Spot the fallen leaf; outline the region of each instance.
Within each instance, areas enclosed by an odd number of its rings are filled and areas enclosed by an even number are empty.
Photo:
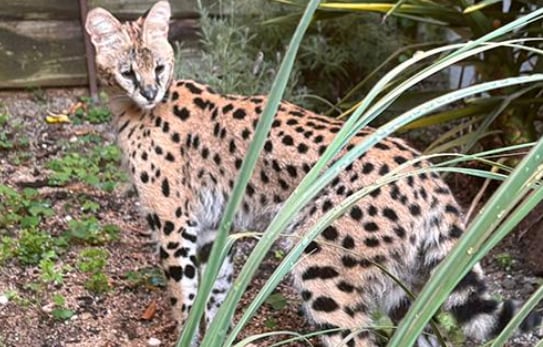
[[[143,313],[141,317],[141,319],[146,320],[151,320],[154,316],[156,312],[157,309],[157,305],[155,301],[152,301],[147,307]]]

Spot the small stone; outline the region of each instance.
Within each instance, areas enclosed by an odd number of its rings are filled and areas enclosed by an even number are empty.
[[[151,347],[161,346],[161,341],[159,339],[152,337],[147,340],[147,345]]]
[[[507,279],[503,280],[502,286],[506,289],[510,290],[514,288],[517,284],[515,280],[511,278],[505,278]]]
[[[5,305],[9,302],[9,298],[5,295],[0,295],[0,305]]]

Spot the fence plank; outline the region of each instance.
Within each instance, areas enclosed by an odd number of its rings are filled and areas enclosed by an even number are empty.
[[[78,0],[0,0],[0,20],[74,20],[79,18],[79,7]],[[117,16],[122,19],[135,18],[142,14],[156,2],[156,0],[88,0],[89,8],[99,7],[104,7]],[[181,1],[172,1],[172,18],[196,18],[197,0],[183,0]],[[212,4],[216,0],[202,0],[203,6]]]
[[[87,84],[87,77],[85,57],[81,27],[78,20],[68,21],[54,20],[36,21],[0,21],[0,89],[13,88],[23,88],[41,86],[62,86],[83,85]],[[182,40],[194,43],[196,35],[196,20],[177,20],[172,23],[170,32],[172,41]]]

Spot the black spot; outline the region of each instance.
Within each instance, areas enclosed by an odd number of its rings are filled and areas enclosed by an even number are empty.
[[[169,180],[168,182],[167,178],[164,178],[162,182],[161,188],[162,192],[162,193],[165,197],[169,197],[170,193]]]
[[[157,145],[155,148],[155,151],[157,155],[162,155],[163,153],[163,149],[161,147]]]
[[[322,142],[323,141],[323,137],[322,135],[318,135],[313,138],[313,142],[317,144]]]
[[[219,155],[220,154],[214,154],[213,159],[213,160],[216,165],[220,165],[221,163],[221,159]]]
[[[408,160],[404,157],[400,156],[394,156],[394,158],[393,158],[396,163],[400,165],[406,162]]]
[[[120,133],[127,128],[127,127],[130,123],[130,120],[128,120],[119,128],[118,133]]]
[[[401,226],[395,226],[393,230],[397,236],[403,239],[406,235],[406,230]]]
[[[387,164],[383,164],[380,169],[379,172],[380,175],[385,175],[389,172],[389,168]]]
[[[236,169],[240,169],[242,164],[242,159],[238,158],[236,158],[235,163],[235,165]]]
[[[317,298],[316,298],[312,305],[312,308],[316,311],[331,312],[337,310],[339,307],[335,300],[332,300],[334,299],[327,297],[321,296]]]
[[[377,188],[373,190],[369,193],[370,196],[374,198],[378,196],[381,192],[381,188]]]
[[[261,181],[264,183],[269,183],[269,178],[266,174],[264,170],[261,170],[260,175]]]
[[[172,93],[171,100],[173,101],[178,100],[179,96],[179,93],[175,91]]]
[[[322,233],[322,236],[326,239],[330,241],[334,241],[337,239],[338,235],[337,229],[336,228],[332,226],[328,226]]]
[[[390,148],[389,146],[383,143],[378,143],[373,147],[383,150],[389,150]]]
[[[348,235],[343,239],[342,246],[347,249],[352,249],[355,247],[355,243],[353,238],[349,235]]]
[[[328,146],[323,145],[319,147],[318,151],[319,155],[321,155],[326,151],[327,147]]]
[[[311,266],[306,269],[303,274],[302,277],[303,280],[320,279],[328,279],[337,277],[339,274],[333,267],[327,266]]]
[[[383,211],[383,216],[384,216],[390,220],[394,222],[396,222],[398,219],[398,217],[396,213],[393,209],[389,208],[384,208]]]
[[[281,172],[282,170],[277,161],[274,159],[272,162],[272,168],[277,172]]]
[[[165,235],[170,235],[173,231],[175,227],[173,223],[170,221],[166,221],[165,223],[164,221],[163,231]]]
[[[199,108],[203,110],[205,110],[208,104],[208,102],[203,100],[202,98],[198,97],[197,97],[193,99],[193,103]]]
[[[307,254],[314,254],[320,252],[321,248],[315,241],[311,241],[305,249],[304,252]]]
[[[200,94],[202,93],[202,89],[199,88],[192,83],[186,81],[185,86],[191,93],[196,94]]]
[[[164,133],[168,133],[170,128],[169,123],[170,122],[165,121],[162,126],[162,130]]]
[[[294,142],[291,136],[290,135],[286,135],[282,138],[282,142],[284,145],[291,146],[295,143]]]
[[[285,181],[282,179],[278,179],[278,182],[282,189],[286,191],[288,191],[290,187],[289,186],[286,181]]]
[[[195,243],[197,239],[196,235],[190,234],[183,228],[179,230],[181,231],[181,236],[185,239],[193,243]]]
[[[236,150],[235,140],[234,142],[233,138],[229,143],[229,152],[232,154],[234,154]]]
[[[166,259],[170,256],[169,255],[163,248],[164,247],[160,247],[159,250],[159,256],[161,260]]]
[[[242,109],[236,109],[238,110],[234,111],[233,116],[235,119],[240,119],[240,120],[245,118],[246,114],[246,112]]]
[[[286,168],[287,172],[291,177],[296,178],[297,176],[297,170],[295,166],[291,165],[287,165]]]
[[[147,183],[149,180],[149,174],[148,176],[147,172],[143,171],[140,175],[140,178],[143,183]]]
[[[247,128],[245,128],[242,132],[241,134],[243,139],[248,139],[250,137],[251,133],[251,131]]]
[[[369,238],[367,238],[364,240],[364,244],[369,247],[373,248],[374,247],[378,247],[380,243],[378,239],[373,237]]]
[[[344,292],[350,293],[354,291],[354,286],[344,281],[341,281],[337,286],[338,289]]]
[[[275,119],[272,123],[271,127],[275,128],[276,127],[280,127],[281,125],[281,121],[277,119]]]
[[[180,109],[179,108],[177,105],[175,105],[173,111],[175,116],[182,120],[183,121],[187,120],[190,116],[190,113],[186,107],[184,107]]]
[[[459,238],[463,234],[463,230],[461,228],[454,224],[451,228],[449,232],[449,236],[453,238]]]
[[[296,119],[292,118],[290,119],[288,119],[286,123],[288,125],[297,125],[298,123],[298,121]]]
[[[170,266],[168,272],[170,277],[174,279],[175,281],[179,281],[181,280],[183,276],[183,272],[182,267],[178,266]]]
[[[377,213],[377,209],[374,205],[370,205],[367,210],[369,215],[371,216],[375,216]]]
[[[303,144],[305,143],[300,143],[299,145],[298,143],[297,149],[300,154],[303,154],[307,153],[308,149],[307,145]]]
[[[358,263],[358,261],[354,258],[350,256],[346,255],[343,255],[341,259],[344,266],[348,268],[351,268],[357,265]]]
[[[363,213],[361,209],[357,206],[353,206],[350,211],[350,217],[357,221],[361,220],[363,216]]]
[[[185,268],[184,273],[186,277],[190,278],[194,278],[196,273],[195,268],[194,266],[189,264],[190,265],[186,265]]]
[[[207,159],[207,158],[209,155],[209,149],[206,147],[204,147],[201,152],[201,154],[203,158],[203,159]]]
[[[171,135],[171,140],[175,143],[179,143],[180,141],[180,137],[179,133],[176,132]]]
[[[447,204],[445,210],[448,213],[450,213],[454,215],[460,215],[460,213],[458,209],[454,206],[450,204]]]
[[[328,200],[325,200],[322,206],[322,210],[323,212],[327,212],[329,210],[333,207],[333,205],[331,201],[327,199]]]
[[[373,222],[369,222],[364,224],[364,229],[369,232],[374,232],[379,230],[379,228],[377,224]]]
[[[305,301],[307,301],[311,299],[312,295],[312,293],[306,290],[303,290],[301,293],[302,299]]]
[[[417,216],[421,214],[420,206],[416,204],[413,204],[409,206],[409,210],[410,212],[413,216]]]
[[[212,242],[208,242],[199,249],[198,254],[198,261],[203,264],[207,263],[208,259],[209,259],[209,255],[211,251],[213,243]]]
[[[172,153],[168,152],[165,157],[166,160],[172,162],[176,161],[175,160],[175,159]]]
[[[271,153],[273,149],[273,145],[271,141],[269,140],[268,139],[265,143],[264,148],[265,151],[269,153],[270,151]]]

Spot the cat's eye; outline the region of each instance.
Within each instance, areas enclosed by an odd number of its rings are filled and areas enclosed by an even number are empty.
[[[131,69],[127,70],[125,70],[121,72],[121,75],[125,78],[129,79],[133,79],[135,76],[135,74],[133,70]]]
[[[164,71],[165,67],[164,65],[160,64],[155,67],[155,72],[157,75],[162,73]]]

